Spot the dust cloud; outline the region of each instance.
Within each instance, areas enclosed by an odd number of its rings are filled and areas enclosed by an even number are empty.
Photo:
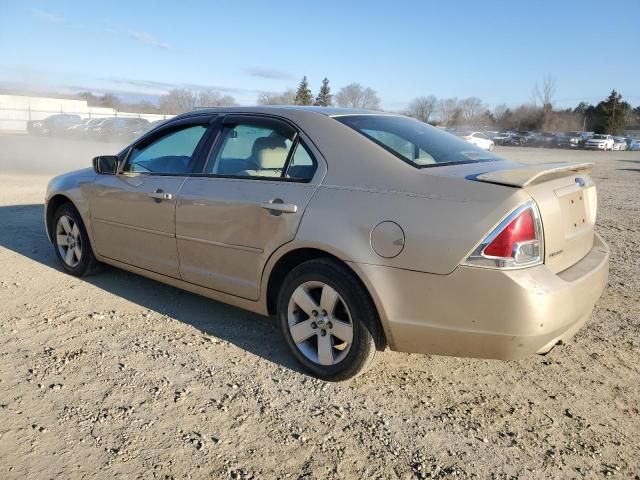
[[[0,134],[0,183],[3,174],[18,173],[52,176],[62,173],[91,166],[93,157],[100,155],[116,154],[126,146],[124,143],[117,143],[88,140],[79,140],[56,137],[35,136],[26,134]]]

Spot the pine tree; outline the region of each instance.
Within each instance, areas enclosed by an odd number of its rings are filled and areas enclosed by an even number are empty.
[[[615,135],[623,133],[629,119],[629,113],[631,109],[630,105],[626,102],[622,100],[622,96],[614,89],[605,101],[601,102],[596,106],[595,111],[599,121],[597,121],[594,130],[599,133],[607,133]]]
[[[313,99],[308,83],[307,78],[308,77],[304,76],[299,85],[295,98],[295,104],[300,105],[310,105],[313,103]]]
[[[326,77],[322,80],[322,85],[317,96],[314,104],[317,106],[322,106],[327,107],[332,105],[332,96],[330,92],[329,81]]]

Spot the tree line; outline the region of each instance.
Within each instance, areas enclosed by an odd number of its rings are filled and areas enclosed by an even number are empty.
[[[369,87],[365,87],[356,82],[352,83],[341,88],[335,96],[331,93],[331,89],[328,78],[323,79],[317,95],[313,97],[308,81],[305,75],[300,82],[297,89],[289,89],[282,93],[265,93],[259,96],[258,100],[258,104],[263,105],[312,105],[326,107],[334,106],[334,105],[345,108],[352,108],[380,110],[380,99],[376,91]]]
[[[512,107],[502,104],[490,109],[477,96],[463,99],[453,98],[438,99],[434,96],[419,97],[413,100],[403,113],[427,123],[445,127],[464,127],[495,128],[508,130],[557,132],[558,131],[591,131],[616,135],[622,134],[630,126],[640,126],[640,106],[632,108],[630,104],[622,99],[621,94],[614,89],[605,99],[594,105],[582,101],[574,108],[557,109],[553,107],[552,89],[540,95],[541,103],[536,101]]]
[[[472,127],[516,130],[557,131],[585,130],[600,133],[621,134],[630,125],[640,124],[640,106],[634,108],[615,90],[595,106],[582,101],[574,108],[554,109],[556,82],[552,77],[545,77],[541,83],[534,86],[531,102],[511,107],[503,104],[490,108],[480,98],[473,96],[461,99],[455,97],[439,98],[433,95],[414,98],[401,113],[430,124],[445,127]],[[315,97],[312,92],[308,79],[304,76],[296,89],[291,88],[279,93],[261,93],[256,102],[261,105],[312,105],[324,107],[335,106],[360,109],[380,110],[381,99],[374,89],[355,82],[344,86],[334,96],[328,78],[324,77]],[[103,96],[97,96],[86,91],[78,95],[91,105],[110,107],[122,111],[131,111],[141,113],[177,114],[193,110],[197,108],[234,106],[239,104],[233,96],[209,89],[200,91],[185,89],[173,89],[161,97],[157,105],[147,101],[124,103],[115,95],[108,93]]]

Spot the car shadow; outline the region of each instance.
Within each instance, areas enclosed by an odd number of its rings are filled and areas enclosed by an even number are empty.
[[[83,281],[151,310],[193,326],[205,334],[219,338],[272,362],[297,372],[304,373],[297,363],[290,355],[280,334],[276,319],[262,316],[194,294],[115,268],[107,268],[103,273],[93,276],[79,278]],[[26,205],[0,206],[0,217],[4,228],[0,230],[0,246],[60,272],[64,272],[46,235],[43,223],[44,213],[44,206],[38,204]]]
[[[621,168],[616,170],[621,171],[625,171],[636,172],[640,172],[640,168]]]

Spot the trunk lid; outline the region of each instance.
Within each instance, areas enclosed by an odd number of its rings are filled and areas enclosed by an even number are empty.
[[[539,208],[542,219],[545,244],[545,265],[555,273],[563,271],[581,260],[593,248],[594,231],[597,206],[597,198],[595,185],[589,174],[593,166],[589,163],[574,164],[570,163],[547,163],[549,164],[525,165],[484,173],[476,176],[474,180],[525,189],[535,201]]]

